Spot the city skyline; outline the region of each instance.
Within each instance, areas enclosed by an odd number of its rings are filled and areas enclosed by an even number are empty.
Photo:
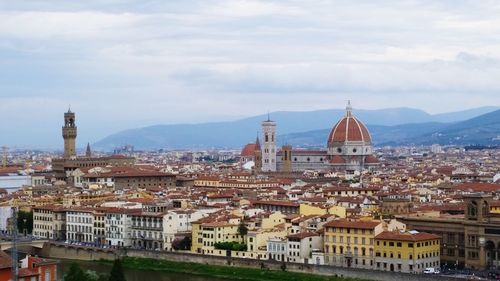
[[[402,0],[309,0],[82,0],[0,0],[0,241],[0,281],[37,281],[238,280],[305,280],[314,281],[381,280],[500,280],[500,29],[500,1]]]
[[[100,139],[108,132],[156,124],[191,123],[232,119],[275,111],[304,111],[343,107],[347,99],[351,99],[357,108],[368,109],[402,107],[420,108],[433,114],[489,105],[499,105],[500,43],[497,38],[499,5],[493,2],[466,2],[459,4],[444,2],[387,2],[382,3],[333,1],[309,5],[296,1],[184,1],[180,3],[118,1],[74,3],[46,1],[14,3],[0,1],[0,63],[5,66],[0,70],[0,118],[11,121],[1,127],[13,135],[24,133],[17,128],[23,127],[37,135],[52,129],[47,125],[58,121],[60,112],[71,104]]]

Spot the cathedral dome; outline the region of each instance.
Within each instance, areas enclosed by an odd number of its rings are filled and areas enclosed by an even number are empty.
[[[336,143],[360,142],[371,145],[372,141],[368,130],[364,124],[352,115],[352,108],[349,102],[346,111],[346,115],[340,120],[337,123],[332,129],[329,135],[328,140],[328,147]]]

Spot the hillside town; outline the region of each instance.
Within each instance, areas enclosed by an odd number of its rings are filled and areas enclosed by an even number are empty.
[[[79,156],[75,145],[77,136],[76,113],[69,111],[64,114],[63,136],[65,143],[62,158],[57,152],[9,151],[5,149],[0,174],[0,231],[7,235],[12,228],[10,207],[14,206],[32,215],[32,228],[25,227],[23,235],[73,247],[88,247],[106,249],[133,249],[163,253],[186,252],[202,255],[319,265],[419,274],[461,269],[490,270],[500,268],[500,150],[492,148],[467,148],[455,146],[384,147],[374,148],[370,133],[348,103],[345,114],[332,129],[325,148],[311,149],[294,148],[289,145],[277,146],[276,123],[269,118],[262,121],[262,131],[255,141],[238,150],[188,151],[136,151],[130,146],[116,149],[114,154],[94,153],[89,144]]]

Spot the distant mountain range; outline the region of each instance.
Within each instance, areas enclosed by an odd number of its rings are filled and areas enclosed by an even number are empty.
[[[421,110],[409,108],[397,108],[374,110],[354,110],[354,114],[368,126],[375,143],[382,144],[427,143],[459,143],[476,142],[480,144],[489,143],[486,139],[500,133],[500,124],[499,107],[483,107],[463,111],[432,115]],[[128,144],[134,145],[138,149],[193,149],[216,148],[238,148],[249,142],[253,142],[260,129],[260,122],[267,119],[267,115],[260,115],[235,121],[192,124],[159,125],[122,131],[104,138],[93,145],[94,149],[105,150],[111,150],[116,147]],[[325,146],[326,137],[330,129],[346,112],[342,109],[334,109],[303,112],[274,112],[270,114],[271,119],[277,121],[278,135],[278,144],[287,143],[298,146]],[[471,131],[474,126],[480,131]],[[484,127],[486,120],[489,124]]]
[[[437,143],[443,145],[453,144],[458,145],[500,145],[500,110],[497,110],[468,120],[452,123],[442,123],[436,122],[396,125],[397,126],[367,125],[375,145],[406,145],[410,144],[419,145],[428,145]],[[294,133],[278,136],[278,138],[284,139],[290,144],[294,146],[311,147],[324,147],[329,133],[331,129],[316,130],[305,132]]]

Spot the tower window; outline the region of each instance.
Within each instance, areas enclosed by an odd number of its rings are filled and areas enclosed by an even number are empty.
[[[353,153],[356,153],[357,151],[357,149],[355,148],[353,148]]]
[[[342,149],[341,148],[337,148],[337,152],[340,153],[342,152]]]
[[[265,135],[265,142],[268,142],[269,141],[269,137],[267,133]]]

